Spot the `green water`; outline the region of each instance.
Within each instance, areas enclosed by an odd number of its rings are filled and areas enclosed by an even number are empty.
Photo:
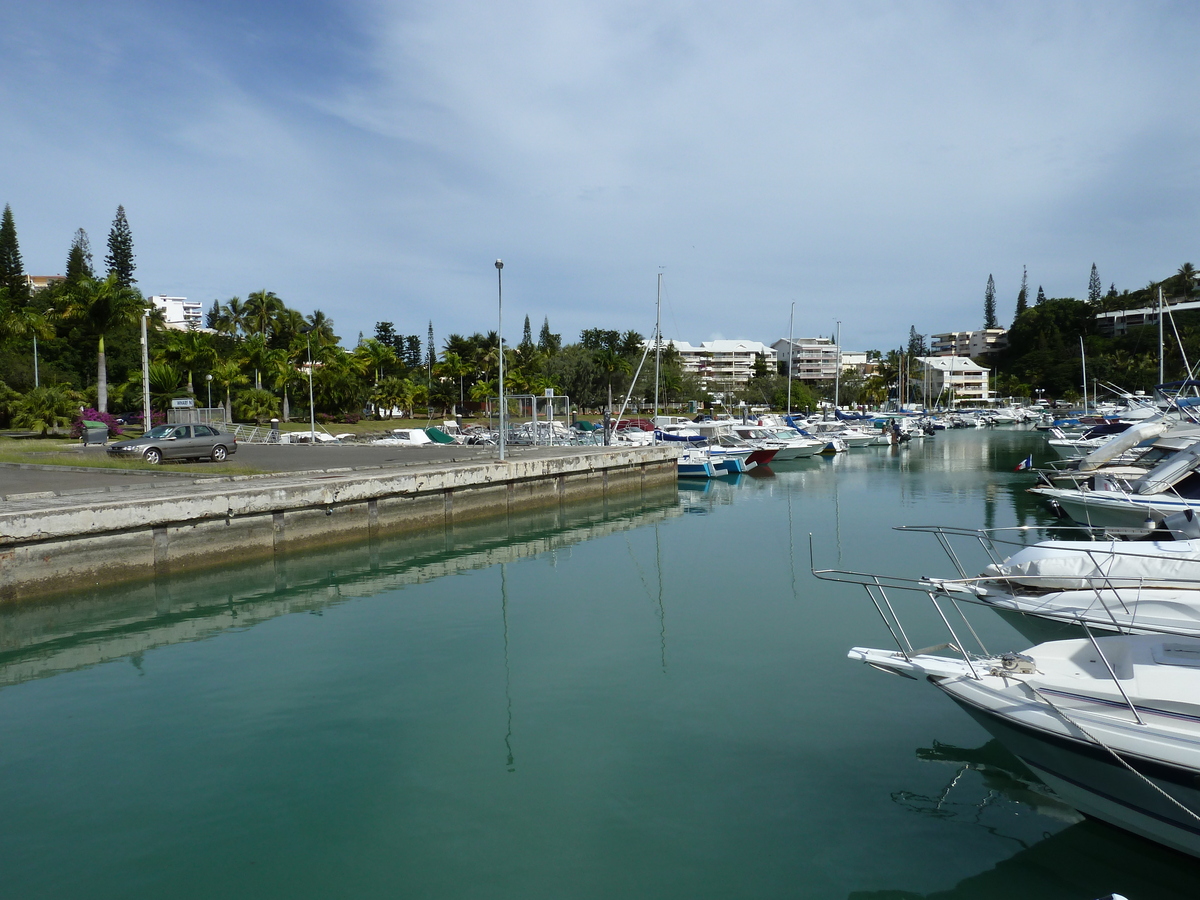
[[[953,573],[931,538],[891,532],[897,524],[1010,525],[1048,522],[1012,467],[1030,451],[1044,459],[1043,438],[1027,431],[952,431],[905,449],[876,448],[775,466],[772,473],[475,527],[27,606],[0,615],[0,897],[215,897],[543,897],[1096,898],[1116,889],[1132,900],[1195,896],[1200,863],[1074,814],[1042,789],[970,719],[929,686],[885,675],[844,659],[851,645],[890,646],[887,632],[859,589],[816,581],[809,573],[808,533],[819,564],[910,575]],[[980,636],[1000,650],[1029,644],[996,617],[979,614]]]

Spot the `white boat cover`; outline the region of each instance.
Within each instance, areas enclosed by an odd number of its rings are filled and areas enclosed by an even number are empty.
[[[1144,441],[1160,435],[1167,430],[1169,424],[1159,419],[1154,421],[1148,421],[1134,426],[1119,434],[1086,456],[1079,465],[1079,471],[1091,471]]]
[[[1112,541],[1106,542],[1053,541],[1043,542],[1022,549],[1002,563],[988,566],[982,571],[985,577],[1002,579],[1026,586],[1050,590],[1078,590],[1100,587],[1200,587],[1200,540],[1145,542]]]
[[[1157,465],[1134,484],[1135,492],[1142,495],[1161,493],[1180,481],[1188,474],[1195,469],[1200,461],[1200,444],[1193,444],[1192,446],[1169,457]]]

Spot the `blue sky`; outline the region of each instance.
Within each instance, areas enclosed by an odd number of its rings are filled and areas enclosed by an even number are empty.
[[[506,335],[516,340],[524,314],[573,340],[584,326],[652,331],[656,276],[665,272],[664,335],[693,343],[717,337],[774,340],[785,335],[794,299],[797,335],[831,334],[840,318],[846,346],[884,349],[902,344],[911,324],[924,333],[979,327],[987,275],[996,277],[1001,319],[1011,318],[1023,265],[1050,296],[1084,296],[1093,261],[1105,285],[1134,289],[1172,273],[1187,259],[1198,264],[1197,43],[1200,7],[1173,3],[867,2],[856,3],[506,2],[68,2],[9,5],[0,17],[0,159],[27,270],[38,275],[61,272],[74,229],[87,229],[98,261],[117,205],[124,204],[133,231],[141,289],[211,302],[267,288],[301,311],[323,309],[348,343],[383,319],[422,336],[431,318],[437,336],[496,327],[495,257],[504,257]]]

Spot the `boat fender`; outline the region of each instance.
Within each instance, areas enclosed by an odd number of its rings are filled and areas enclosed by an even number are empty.
[[[1036,674],[1038,670],[1032,658],[1019,653],[1011,652],[1002,654],[999,658],[999,665],[992,668],[990,674],[997,675],[1028,674]]]
[[[1167,517],[1163,520],[1162,527],[1171,532],[1176,540],[1200,539],[1200,517],[1197,517],[1193,509],[1189,508]]]

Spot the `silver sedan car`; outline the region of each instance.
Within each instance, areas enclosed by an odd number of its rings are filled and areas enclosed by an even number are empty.
[[[237,450],[235,435],[222,432],[213,426],[201,424],[158,425],[142,436],[135,439],[115,443],[108,447],[108,452],[113,455],[127,457],[140,457],[155,465],[165,459],[210,459],[215,462],[221,462]]]

